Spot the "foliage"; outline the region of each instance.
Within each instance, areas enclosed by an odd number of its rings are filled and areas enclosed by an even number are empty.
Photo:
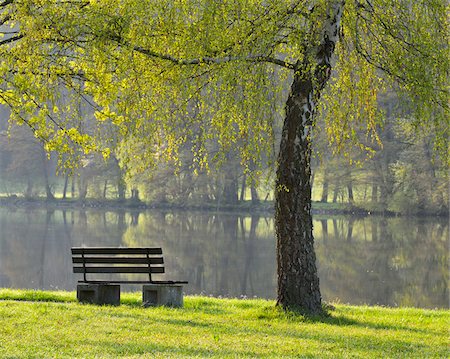
[[[238,147],[242,163],[247,167],[250,159],[259,164],[262,153],[273,153],[273,125],[287,88],[288,73],[295,63],[313,55],[306,52],[306,44],[317,43],[327,6],[325,1],[305,2],[278,1],[250,2],[178,1],[85,1],[15,0],[2,3],[3,23],[15,31],[4,31],[4,39],[1,43],[1,102],[13,108],[11,120],[28,124],[48,148],[80,157],[85,152],[102,149],[105,156],[112,150],[117,151],[124,167],[133,172],[143,170],[160,158],[180,163],[179,147],[188,141],[195,159],[192,168],[206,168],[210,161],[222,162],[230,149]],[[331,141],[341,150],[358,141],[356,128],[366,128],[366,135],[377,141],[376,129],[381,117],[376,109],[378,95],[387,81],[409,97],[410,119],[415,126],[433,127],[436,137],[432,142],[439,148],[444,161],[447,156],[448,112],[448,55],[446,6],[444,1],[412,3],[401,0],[393,1],[378,0],[374,2],[347,2],[343,19],[342,40],[337,49],[336,74],[323,103],[327,118],[326,127]],[[95,115],[95,121],[87,122],[83,119],[90,113]],[[119,137],[111,136],[112,127]],[[370,146],[360,145],[368,151]]]
[[[372,123],[376,115],[371,104],[385,82],[403,98],[407,100],[405,116],[416,130],[420,128],[429,133],[433,133],[432,146],[440,155],[444,163],[448,163],[449,103],[449,79],[450,59],[448,55],[449,37],[448,3],[443,1],[417,2],[380,0],[375,2],[353,2],[346,5],[349,16],[344,17],[343,34],[344,40],[342,44],[349,42],[350,53],[344,55],[346,65],[339,75],[354,72],[355,66],[361,69],[357,78],[348,86],[344,86],[342,91],[346,97],[346,91],[356,91],[362,105],[359,110],[353,112],[364,114],[363,118],[368,124]],[[370,82],[366,87],[361,82]],[[353,52],[359,55],[354,57]],[[361,86],[364,90],[360,93]]]

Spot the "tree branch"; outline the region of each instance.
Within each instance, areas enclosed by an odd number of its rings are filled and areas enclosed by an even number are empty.
[[[7,39],[5,39],[1,41],[0,42],[0,46],[13,42],[17,41],[24,37],[24,35],[23,34],[19,34],[21,35],[14,36]]]
[[[12,16],[8,15],[6,16],[1,20],[0,21],[0,25],[3,25],[12,18],[10,17]]]
[[[0,8],[5,7],[8,5],[13,3],[15,1],[13,0],[6,0],[1,3],[0,4]]]
[[[235,61],[260,62],[264,62],[271,63],[290,69],[295,69],[295,65],[280,59],[262,55],[235,56],[215,57],[204,57],[192,59],[181,59],[174,57],[170,55],[161,54],[157,52],[137,46],[131,47],[135,51],[150,57],[158,58],[172,62],[176,64],[183,65],[213,64],[220,64]]]

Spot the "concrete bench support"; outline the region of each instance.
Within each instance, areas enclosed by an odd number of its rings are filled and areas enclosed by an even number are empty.
[[[112,305],[120,305],[120,285],[104,284],[77,284],[77,298],[80,302],[87,303],[105,305],[103,304]]]
[[[183,307],[183,286],[180,284],[150,284],[146,285],[143,285],[143,305],[147,307],[152,306],[160,306],[179,307]]]

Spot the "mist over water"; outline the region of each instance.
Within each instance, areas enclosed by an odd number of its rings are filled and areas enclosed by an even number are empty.
[[[200,294],[231,297],[258,297],[275,299],[276,295],[276,264],[273,219],[269,217],[220,213],[146,211],[142,212],[119,212],[100,210],[60,210],[0,208],[0,287],[74,290],[79,276],[72,273],[70,250],[71,246],[162,246],[165,259],[166,273],[157,279],[190,281],[184,290],[188,294]],[[389,218],[372,216],[364,218],[315,216],[313,220],[316,252],[323,300],[345,303],[396,306],[411,306],[427,308],[448,308],[448,223],[445,219]],[[127,287],[131,290],[139,290],[139,287]]]

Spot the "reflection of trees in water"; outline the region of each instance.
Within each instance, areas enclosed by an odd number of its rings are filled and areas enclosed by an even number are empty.
[[[1,285],[17,288],[42,288],[46,289],[59,288],[72,289],[72,285],[68,285],[71,276],[66,270],[70,264],[70,260],[65,253],[70,253],[70,244],[64,230],[62,218],[57,218],[61,211],[31,210],[19,210],[12,212],[7,209],[0,211],[1,225],[0,248],[0,269],[3,279]]]
[[[38,271],[39,282],[38,283],[37,288],[43,288],[44,286],[44,274],[45,270],[44,266],[46,253],[46,245],[48,236],[48,232],[51,218],[53,213],[52,212],[52,211],[47,210],[46,212],[44,229],[42,235],[42,243],[40,256],[41,258],[41,265]]]
[[[329,220],[333,222],[334,234],[324,231],[330,224],[324,225],[325,218],[316,222],[315,230],[316,243],[319,261],[319,270],[324,298],[330,300],[338,299],[343,302],[394,305],[402,305],[436,307],[448,306],[448,277],[446,264],[448,257],[446,247],[447,243],[448,223],[436,221],[423,222],[408,218],[388,218],[370,217],[363,219],[346,220],[345,218]]]
[[[403,242],[403,249],[399,251],[394,259],[394,265],[399,268],[402,278],[411,285],[405,287],[402,298],[406,305],[414,306],[424,301],[428,301],[428,307],[442,306],[442,300],[446,300],[444,304],[448,306],[448,272],[447,268],[448,258],[448,224],[446,221],[436,222],[430,225],[428,221],[421,219],[415,221],[414,226],[399,220],[395,220],[390,223],[390,227],[395,239]]]
[[[43,233],[47,232],[45,216],[47,215],[45,211],[38,213],[20,210],[12,212],[7,211],[8,215],[2,217],[1,229],[2,233],[1,253],[1,271],[6,281],[13,287],[27,287],[31,286],[36,288],[43,282],[42,275],[42,269],[43,265],[42,256],[42,245]],[[25,224],[32,223],[41,224],[36,228],[32,229]]]
[[[113,211],[91,210],[81,210],[73,212],[73,225],[71,229],[72,246],[120,246],[122,243],[122,239],[123,235],[128,228],[126,212],[122,211],[112,212]]]
[[[247,238],[246,236],[246,232],[244,228],[244,221],[243,217],[240,218],[241,228],[241,235],[244,242],[245,250],[244,271],[241,277],[241,293],[254,293],[254,286],[251,273],[255,269],[253,265],[254,259],[254,254],[256,251],[256,245],[255,241],[257,240],[256,235],[256,229],[258,225],[259,221],[259,216],[251,216],[250,230]],[[247,290],[247,285],[249,286],[249,290]]]
[[[327,241],[328,239],[328,220],[324,219],[323,219],[320,220],[321,224],[322,232],[322,237],[323,241]]]
[[[167,271],[166,277],[173,279],[185,279],[190,282],[186,289],[189,293],[204,293],[218,295],[238,296],[242,294],[269,297],[273,297],[275,293],[275,255],[273,231],[263,230],[266,225],[266,221],[260,221],[258,216],[248,217],[225,213],[206,214],[182,212],[165,214],[162,219],[161,214],[149,212],[144,214],[139,226],[133,228],[129,227],[123,239],[127,245],[153,245],[162,246],[164,251]]]
[[[188,293],[238,296],[242,294],[274,298],[276,285],[275,244],[272,218],[219,213],[209,214],[186,212],[168,213],[153,211],[131,213],[94,210],[78,211],[12,210],[0,208],[0,285],[27,288],[50,288],[54,286],[74,290],[77,278],[72,272],[70,246],[161,246],[164,250],[167,270],[166,279],[186,279],[190,284],[185,287]],[[322,290],[325,300],[338,299],[343,302],[434,307],[448,306],[448,225],[446,221],[372,217],[362,218],[335,217],[331,218],[321,217],[313,221]]]

